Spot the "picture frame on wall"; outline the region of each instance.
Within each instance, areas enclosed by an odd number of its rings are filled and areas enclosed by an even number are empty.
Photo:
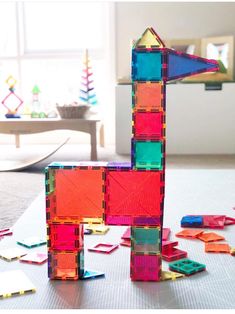
[[[191,77],[182,80],[188,82],[193,82],[224,81],[232,81],[233,79],[234,64],[233,60],[234,56],[234,36],[220,36],[218,37],[210,37],[201,39],[201,51],[200,56],[209,59],[214,59],[219,61],[220,68],[220,72],[213,72],[195,75]]]

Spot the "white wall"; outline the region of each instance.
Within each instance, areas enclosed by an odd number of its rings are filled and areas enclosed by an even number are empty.
[[[177,3],[137,2],[116,2],[116,74],[117,78],[122,77],[126,77],[130,75],[130,56],[131,40],[139,38],[143,32],[147,27],[152,26],[162,39],[187,39],[218,36],[235,35],[235,3],[221,2],[215,3],[185,2]]]

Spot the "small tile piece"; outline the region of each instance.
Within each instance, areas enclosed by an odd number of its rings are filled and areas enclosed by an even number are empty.
[[[194,274],[198,272],[203,271],[206,269],[206,266],[197,262],[187,259],[183,259],[169,264],[169,268],[170,270],[185,274],[187,276]]]
[[[133,131],[134,137],[137,139],[154,139],[158,140],[159,139],[161,140],[164,136],[164,124],[163,113],[161,112],[135,112],[133,115],[134,124]]]
[[[48,243],[48,247],[53,250],[60,250],[64,251],[69,250],[67,251],[75,250],[79,249],[83,247],[83,225],[81,224],[68,224],[56,223],[52,223],[48,225],[47,233],[49,238]]]
[[[235,256],[235,248],[231,248],[230,253],[231,255]]]
[[[121,238],[121,239],[126,240],[130,240],[131,238],[131,227],[128,227],[124,233],[123,234]]]
[[[132,226],[131,229],[131,245],[132,251],[136,252],[137,253],[151,253],[156,254],[160,252],[160,228],[156,227],[136,227]]]
[[[78,252],[63,252],[53,251],[48,253],[48,275],[50,279],[71,280],[77,280],[83,276],[84,272],[84,250],[82,250]]]
[[[171,229],[169,228],[163,228],[162,231],[162,241],[167,241],[170,235],[171,231]]]
[[[162,271],[161,274],[161,281],[173,280],[177,280],[176,279],[185,277],[185,275],[180,273],[169,271]]]
[[[131,280],[136,281],[140,280],[141,281],[160,281],[161,275],[161,255],[136,254],[132,253],[131,256]]]
[[[88,251],[96,252],[100,253],[104,253],[109,254],[119,247],[120,246],[116,244],[100,243],[91,248],[88,248]]]
[[[132,80],[135,81],[161,81],[162,79],[162,53],[159,51],[142,51],[132,50]]]
[[[162,111],[163,109],[163,95],[164,91],[162,82],[134,82],[133,86],[134,100],[133,106],[134,110],[139,110],[158,111]]]
[[[133,140],[133,149],[132,160],[133,164],[136,169],[155,169],[162,170],[163,168],[163,144],[161,141],[145,140],[147,141],[139,140]]]
[[[123,240],[120,244],[120,245],[128,247],[131,247],[131,240],[125,239],[127,240]]]
[[[178,246],[178,241],[162,241],[162,251],[171,251],[174,247]]]
[[[14,247],[16,248],[11,248],[0,250],[0,257],[5,260],[7,261],[11,261],[17,259],[18,259],[23,256],[27,254],[27,251],[24,249],[20,249],[22,248]]]
[[[180,232],[176,234],[176,237],[194,239],[198,238],[199,236],[203,234],[203,231],[195,229],[185,229]]]
[[[222,253],[230,253],[230,246],[228,244],[224,243],[205,243],[205,252]]]
[[[24,256],[19,259],[20,262],[36,264],[42,264],[47,261],[48,257],[48,255],[44,253],[37,252],[34,252],[30,253]]]
[[[92,270],[85,270],[84,274],[81,278],[81,280],[92,279],[94,279],[98,277],[104,277],[105,275],[105,273],[103,272]]]
[[[188,257],[187,256],[187,252],[176,248],[171,249],[173,250],[163,251],[162,252],[162,259],[169,262],[177,260],[184,258]]]
[[[94,224],[93,225],[89,225],[85,227],[87,228],[85,229],[93,231],[92,232],[92,234],[102,234],[100,235],[106,234],[109,230],[110,228],[104,225],[100,225]]]
[[[181,227],[202,227],[203,225],[203,216],[199,216],[187,215],[189,216],[184,216],[181,220]]]
[[[0,232],[0,237],[5,236],[12,235],[13,233],[13,232],[11,228],[7,228],[5,229],[1,229]]]
[[[198,236],[198,240],[199,239],[204,242],[213,242],[225,240],[225,238],[224,237],[212,232],[213,233],[204,233]]]
[[[12,270],[10,271],[0,272],[0,298],[4,298],[13,296],[20,295],[31,292],[35,292],[36,290],[35,286],[32,283],[22,270]]]
[[[19,241],[17,241],[17,244],[21,245],[28,248],[31,248],[39,246],[44,245],[47,243],[46,239],[44,239],[37,237],[30,237]]]

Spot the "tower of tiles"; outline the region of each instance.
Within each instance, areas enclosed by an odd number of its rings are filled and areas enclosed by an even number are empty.
[[[130,274],[132,280],[149,281],[159,281],[161,277],[161,245],[163,221],[165,177],[165,120],[166,82],[199,73],[218,70],[218,62],[178,52],[165,47],[162,41],[152,28],[148,28],[134,46],[132,52],[132,98],[133,120],[131,163],[102,162],[54,163],[46,167],[46,197],[48,248],[48,274],[51,279],[69,279],[76,280],[83,277],[84,271],[84,255],[83,224],[90,223],[104,223],[108,225],[124,225],[131,226],[131,261]]]

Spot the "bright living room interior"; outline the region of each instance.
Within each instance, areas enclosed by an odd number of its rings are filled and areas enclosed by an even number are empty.
[[[0,2],[0,27],[6,31],[0,33],[0,100],[4,98],[9,90],[5,80],[10,74],[18,80],[14,90],[24,101],[21,111],[22,116],[31,107],[33,86],[37,84],[41,90],[40,101],[45,112],[54,111],[56,102],[63,105],[79,100],[83,57],[85,49],[89,50],[94,78],[94,83],[98,104],[93,109],[104,125],[104,148],[97,144],[98,160],[117,161],[130,161],[131,117],[131,88],[128,82],[130,78],[131,43],[142,34],[146,27],[152,26],[164,40],[193,39],[235,35],[234,25],[235,3],[178,3],[134,2],[62,2]],[[225,170],[221,177],[228,175],[229,191],[234,183],[235,177],[235,128],[234,117],[235,112],[234,99],[235,85],[233,81],[222,84],[222,90],[205,90],[205,83],[187,83],[172,84],[167,87],[167,169],[198,169],[205,172],[205,177],[208,170],[214,171]],[[56,130],[50,132],[20,136],[21,142],[20,148],[16,148],[14,135],[0,134],[1,148],[0,162],[7,162],[15,164],[34,159],[45,154],[67,137],[69,141],[53,155],[39,163],[21,171],[5,172],[0,173],[0,193],[1,197],[0,218],[0,228],[8,227],[16,222],[34,199],[44,188],[44,177],[43,170],[51,161],[77,161],[90,159],[90,140],[88,134],[66,130]],[[208,205],[207,195],[203,195],[199,202],[194,204],[194,211],[199,206]],[[220,206],[231,203],[232,193],[227,192],[229,202],[221,202]],[[1,106],[1,119],[4,119],[5,109]],[[227,17],[218,23],[218,15]],[[217,207],[214,200],[211,206]]]

